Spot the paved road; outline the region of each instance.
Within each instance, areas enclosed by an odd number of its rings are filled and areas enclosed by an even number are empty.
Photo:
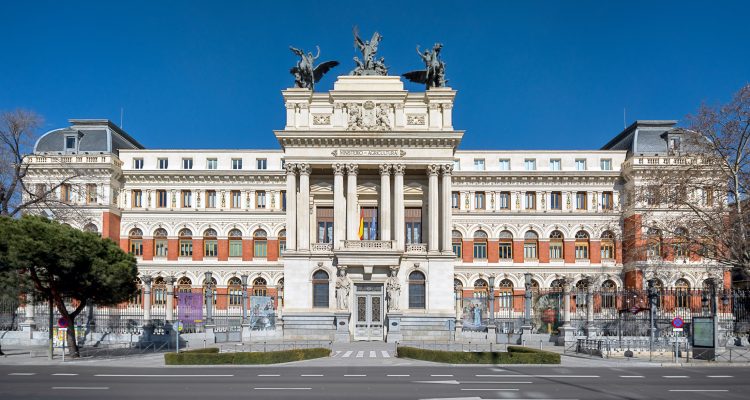
[[[410,366],[406,367],[299,367],[285,366],[247,367],[139,368],[71,366],[20,366],[0,365],[0,399],[203,399],[233,398],[276,399],[546,399],[746,399],[750,390],[750,368],[736,367],[645,368],[485,367]]]

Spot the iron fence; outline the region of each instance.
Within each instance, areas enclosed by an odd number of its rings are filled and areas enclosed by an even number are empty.
[[[24,309],[21,304],[17,299],[0,299],[0,331],[16,331],[20,329],[20,323],[25,314],[24,313]]]

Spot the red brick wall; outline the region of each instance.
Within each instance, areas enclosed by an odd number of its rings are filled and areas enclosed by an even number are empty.
[[[173,261],[178,260],[179,252],[179,240],[177,239],[168,239],[168,247],[167,258],[168,260]]]
[[[632,289],[641,289],[643,286],[643,275],[642,271],[638,270],[632,270],[625,273],[624,282],[625,288]]]
[[[251,261],[253,258],[253,240],[251,239],[243,239],[242,242],[243,243],[242,248],[242,260],[245,261]]]
[[[636,214],[629,217],[625,218],[623,228],[623,243],[624,249],[623,258],[623,262],[641,261],[645,260],[645,252],[640,247],[643,245],[641,232],[642,224],[642,215]]]
[[[268,239],[267,242],[267,260],[270,261],[277,261],[279,256],[278,239]]]
[[[513,261],[517,263],[523,263],[524,261],[524,256],[523,249],[524,241],[522,240],[513,240]]]
[[[229,240],[227,239],[219,239],[217,240],[218,246],[218,261],[226,261],[228,260],[229,252]]]
[[[541,263],[549,263],[550,261],[550,252],[549,250],[550,246],[550,242],[546,240],[544,241],[539,241],[538,256],[540,264]]]
[[[564,240],[563,247],[564,259],[565,263],[575,263],[575,241],[573,240]]]
[[[591,263],[601,263],[601,242],[598,240],[590,240],[589,247],[589,255]]]
[[[462,249],[462,259],[464,263],[472,263],[473,261],[473,240],[463,240]]]
[[[204,250],[203,246],[204,242],[203,239],[194,239],[196,238],[192,239],[193,243],[193,251],[192,260],[195,261],[201,261],[203,260]]]
[[[142,259],[145,260],[153,260],[154,254],[154,240],[152,239],[143,239],[143,252]]]
[[[129,242],[127,238],[121,238],[119,242],[120,246],[121,249],[126,252],[129,252]]]
[[[488,262],[492,263],[496,263],[499,262],[499,240],[496,240],[490,239],[487,244],[488,248],[487,250],[488,254]]]
[[[120,226],[121,216],[105,211],[102,215],[102,237],[111,239],[117,241],[120,236]]]
[[[622,263],[623,261],[623,256],[622,241],[617,240],[619,241],[615,241],[615,252],[616,262],[618,263]]]

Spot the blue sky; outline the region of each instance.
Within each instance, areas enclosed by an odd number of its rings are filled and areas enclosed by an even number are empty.
[[[379,52],[396,75],[422,66],[413,48],[442,42],[449,83],[458,93],[454,110],[454,127],[466,130],[461,149],[597,149],[623,128],[623,108],[629,123],[636,119],[682,119],[704,102],[723,102],[750,79],[747,20],[750,4],[742,1],[403,1],[212,1],[5,1],[0,5],[2,49],[0,57],[0,111],[20,107],[34,110],[45,117],[45,130],[66,126],[68,118],[107,118],[119,123],[120,109],[124,107],[124,128],[149,148],[279,148],[271,130],[284,128],[284,110],[280,91],[294,83],[288,70],[296,61],[288,46],[311,49],[320,44],[323,58],[342,62],[315,89],[330,90],[336,75],[346,75],[353,66],[352,27],[357,24],[364,37],[377,30],[384,36]],[[409,89],[420,90],[419,85],[406,84]]]

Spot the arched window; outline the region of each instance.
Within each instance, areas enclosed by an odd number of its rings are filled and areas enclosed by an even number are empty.
[[[204,257],[218,257],[218,248],[217,231],[211,228],[209,228],[204,231],[203,237],[204,243]]]
[[[461,281],[457,279],[454,279],[454,288],[455,300],[461,300],[463,297],[463,285]]]
[[[684,279],[678,279],[675,283],[675,304],[677,308],[688,308],[689,304],[690,284]]]
[[[661,308],[664,303],[664,297],[665,293],[664,289],[664,285],[662,281],[658,279],[653,279],[653,287],[657,294],[656,300],[656,304],[657,308]]]
[[[538,234],[532,230],[528,230],[524,235],[524,260],[538,260]]]
[[[100,235],[101,235],[96,225],[90,222],[85,225],[84,224],[83,231],[85,232],[94,233]]]
[[[574,301],[577,307],[585,307],[587,304],[587,294],[590,283],[587,279],[581,279],[575,284],[574,297],[575,297]]]
[[[286,230],[284,229],[279,232],[278,236],[279,254],[282,257],[286,250]]]
[[[615,251],[614,234],[610,231],[604,231],[601,235],[601,260],[611,260],[615,259]]]
[[[510,261],[513,259],[513,253],[512,249],[513,245],[513,236],[511,232],[507,230],[502,230],[499,235],[499,260]]]
[[[487,281],[483,279],[477,279],[474,283],[474,288],[473,297],[476,298],[486,298],[488,297],[489,287]]]
[[[513,305],[513,290],[514,284],[508,279],[504,279],[500,281],[498,290],[499,304],[500,309],[512,309]]]
[[[616,308],[616,292],[617,288],[615,283],[611,280],[605,280],[601,286],[601,304],[602,308]]]
[[[550,242],[549,246],[550,258],[551,261],[559,261],[564,259],[564,252],[563,241],[564,237],[561,231],[556,230],[550,233]]]
[[[453,253],[455,254],[456,258],[461,259],[462,257],[462,236],[460,232],[456,230],[452,230],[452,245]]]
[[[579,230],[575,235],[575,256],[576,260],[585,260],[589,259],[589,234],[583,230]]]
[[[552,289],[552,291],[562,291],[563,289],[564,284],[564,280],[560,279],[554,279],[550,284],[550,289]]]
[[[204,297],[204,305],[207,300],[209,294],[212,295],[213,301],[214,306],[217,301],[217,283],[216,279],[212,277],[209,282],[208,280],[204,279],[203,283],[203,287],[202,289]]]
[[[255,296],[267,296],[267,282],[264,278],[260,277],[257,277],[253,282],[252,291],[252,295]]]
[[[487,233],[481,230],[479,230],[474,233],[473,251],[473,255],[474,259],[481,260],[487,260],[487,241],[488,237]]]
[[[152,305],[165,305],[166,303],[167,292],[166,283],[163,277],[159,276],[154,279],[152,286],[152,296],[153,300]]]
[[[661,258],[661,245],[662,239],[661,230],[654,228],[649,228],[647,231],[647,258]]]
[[[168,248],[167,231],[163,228],[159,228],[154,231],[153,235],[154,239],[154,256],[163,258],[168,256]]]
[[[237,277],[232,277],[228,281],[229,306],[242,306],[242,286],[241,279]]]
[[[531,291],[535,293],[538,293],[540,289],[540,285],[538,281],[533,279],[531,281]]]
[[[137,256],[143,256],[143,233],[141,229],[137,228],[133,228],[129,233],[129,251],[132,255]]]
[[[192,291],[192,282],[190,278],[184,276],[180,278],[179,279],[177,283],[177,292],[180,293],[191,293]]]
[[[409,274],[409,309],[426,309],[426,294],[425,275],[419,271],[414,271]]]
[[[322,270],[317,270],[313,275],[313,307],[318,307],[329,308],[329,274]]]
[[[180,250],[179,257],[192,257],[193,252],[192,231],[189,229],[185,228],[179,231],[179,238]]]
[[[254,232],[253,236],[254,244],[254,252],[253,256],[260,258],[267,258],[267,235],[266,231],[262,229],[259,229]]]
[[[680,227],[675,230],[674,235],[674,242],[673,246],[675,258],[689,258],[688,233],[685,228]]]
[[[137,287],[136,293],[129,299],[129,304],[137,306],[141,306],[142,305],[143,295],[142,282],[139,278],[135,278],[135,283]]]
[[[238,229],[231,229],[228,234],[229,248],[229,257],[242,257],[242,232]]]

